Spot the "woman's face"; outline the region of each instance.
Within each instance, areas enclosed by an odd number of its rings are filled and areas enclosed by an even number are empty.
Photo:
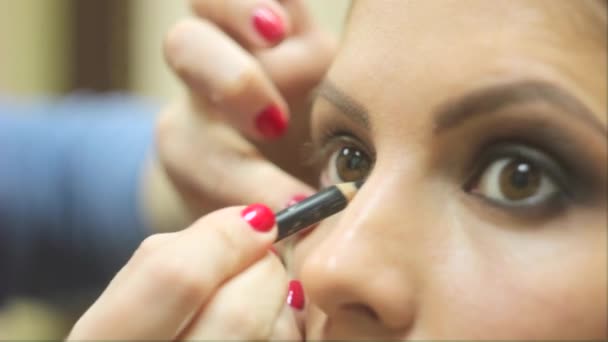
[[[595,339],[607,337],[607,145],[606,14],[600,1],[396,1],[360,0],[353,5],[343,45],[316,99],[313,117],[314,142],[321,152],[323,185],[368,177],[366,183],[348,208],[308,234],[296,237],[290,265],[294,275],[302,281],[307,298],[306,329],[307,339]]]

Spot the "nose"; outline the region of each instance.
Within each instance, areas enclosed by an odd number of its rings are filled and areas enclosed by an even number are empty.
[[[344,212],[336,225],[327,232],[327,236],[307,256],[300,270],[300,276],[310,301],[335,321],[362,322],[366,326],[372,325],[395,331],[403,332],[411,327],[415,314],[416,272],[414,272],[415,261],[404,252],[403,236],[401,230],[403,223],[398,213],[403,204],[395,190],[394,184],[375,186],[368,181]]]

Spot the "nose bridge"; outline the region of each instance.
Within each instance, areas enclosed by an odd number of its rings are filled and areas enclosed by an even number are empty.
[[[356,197],[349,205],[338,222],[323,243],[333,247],[326,250],[335,256],[355,254],[351,257],[370,264],[387,265],[410,263],[414,266],[418,263],[423,252],[420,248],[422,240],[430,238],[431,233],[427,226],[431,224],[426,207],[424,195],[418,195],[424,192],[415,181],[409,182],[403,177],[393,177],[393,179],[370,179],[359,192]]]
[[[303,265],[301,277],[312,300],[328,313],[340,312],[343,308],[366,307],[372,311],[383,324],[398,328],[409,323],[409,318],[413,316],[417,278],[415,261],[418,257],[414,241],[416,225],[411,225],[402,209],[410,201],[398,191],[401,186],[398,181],[374,181],[371,177],[342,215],[340,219],[317,248],[312,251]]]

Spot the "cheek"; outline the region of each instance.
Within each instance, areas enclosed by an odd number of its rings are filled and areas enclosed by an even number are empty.
[[[529,245],[521,244],[519,252],[528,258],[510,255],[513,251],[508,252],[500,247],[491,246],[496,249],[494,253],[484,253],[472,246],[467,252],[453,253],[452,257],[439,267],[424,293],[423,303],[418,318],[425,330],[434,332],[433,338],[497,339],[562,339],[573,340],[606,338],[607,327],[607,309],[606,232],[595,237],[604,243],[594,243],[588,240],[583,243],[574,242],[569,249],[555,249],[550,252],[526,251]]]

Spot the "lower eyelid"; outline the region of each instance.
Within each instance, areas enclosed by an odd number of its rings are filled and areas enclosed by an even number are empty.
[[[474,206],[480,210],[487,211],[487,209],[491,209],[489,213],[497,214],[511,220],[526,222],[544,221],[552,217],[560,215],[564,213],[568,206],[568,201],[564,199],[564,196],[560,194],[553,196],[544,203],[540,205],[530,206],[526,205],[518,206],[509,206],[476,193],[468,193],[467,195],[478,204]]]
[[[548,181],[552,181],[557,189],[540,203],[531,203],[523,201],[521,204],[510,204],[490,197],[477,191],[477,186],[479,179],[492,163],[504,158],[515,158],[513,157],[507,157],[503,156],[496,156],[481,164],[482,167],[477,168],[474,174],[463,187],[463,192],[473,196],[477,202],[482,203],[499,212],[508,213],[514,217],[520,217],[523,219],[544,219],[562,212],[573,203],[568,197],[566,193],[553,179],[545,170],[541,167],[543,173],[542,177],[549,177]]]

